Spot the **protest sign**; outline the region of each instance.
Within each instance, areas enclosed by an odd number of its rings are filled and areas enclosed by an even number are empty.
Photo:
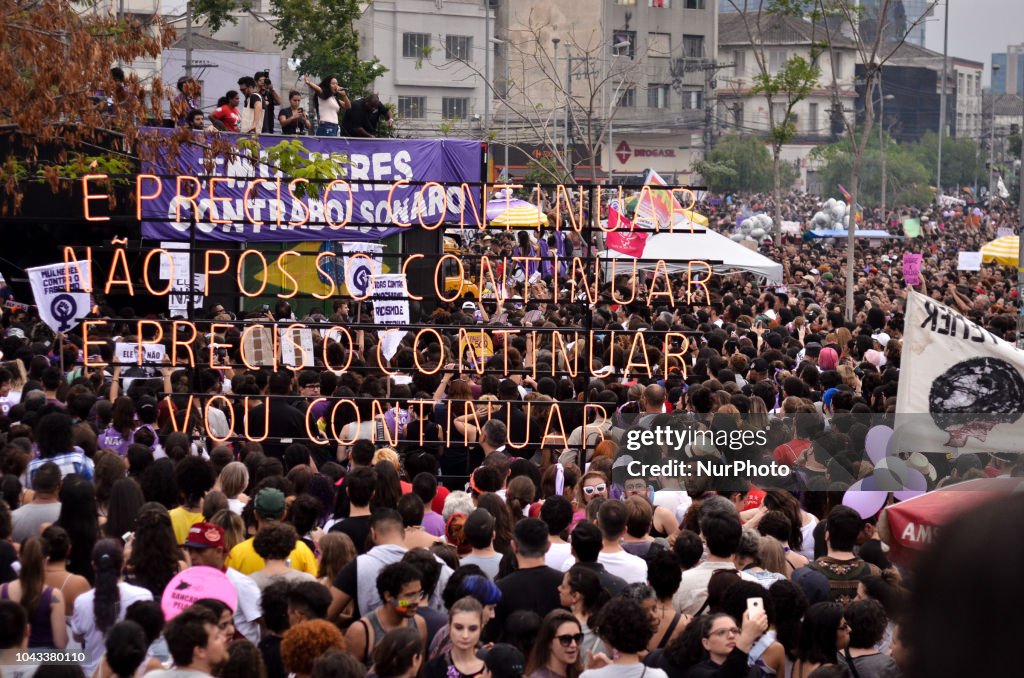
[[[903,222],[904,235],[908,238],[915,238],[920,236],[921,232],[921,220],[917,218],[906,218]]]
[[[357,298],[365,298],[369,293],[373,277],[382,274],[382,264],[380,256],[383,250],[382,244],[376,243],[346,242],[343,246],[343,251],[346,255],[345,261],[344,282],[349,294]],[[353,256],[358,254],[367,256]]]
[[[91,269],[87,266],[66,265],[62,263],[26,269],[41,319],[56,332],[66,332],[74,328],[91,311],[91,296],[86,290],[91,288]]]
[[[982,261],[982,252],[972,252],[960,251],[958,255],[958,270],[969,271],[978,271],[981,269]]]
[[[903,274],[905,283],[909,286],[915,286],[920,284],[921,280],[920,273],[923,254],[917,253],[905,253],[903,256]]]
[[[903,452],[989,453],[1019,450],[1024,428],[1024,352],[956,311],[914,291],[908,293],[897,395],[894,451]]]
[[[315,361],[314,356],[313,331],[308,328],[293,328],[280,328],[280,347],[282,364],[295,367],[300,363],[298,359],[301,355],[301,363],[303,367],[312,367]]]
[[[175,278],[181,278],[187,280],[190,263],[190,256],[187,242],[174,242],[164,241],[160,243],[160,248],[168,250],[171,254],[160,256],[159,273],[160,279],[167,280],[171,278],[173,273]]]
[[[176,270],[171,293],[168,297],[169,312],[187,312],[189,295],[188,274],[187,264],[185,270],[180,273]],[[205,274],[195,273],[194,278],[193,309],[203,309]]]
[[[139,346],[137,342],[116,342],[115,347],[114,364],[126,366],[138,366]],[[161,344],[143,344],[144,353],[142,361],[145,366],[159,365],[163,362],[166,352],[166,347]]]
[[[377,276],[373,281],[373,299],[374,323],[382,325],[395,325],[408,324],[410,320],[410,313],[406,290],[406,276],[402,274],[389,274]],[[404,332],[383,331],[378,333],[382,342],[381,353],[388,361],[396,354]]]

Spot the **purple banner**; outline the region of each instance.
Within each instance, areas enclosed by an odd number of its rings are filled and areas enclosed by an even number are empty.
[[[271,136],[258,138],[263,151],[284,141],[298,141],[311,153],[341,156],[339,182],[323,198],[328,184],[315,187],[322,199],[296,196],[289,178],[263,164],[241,158],[215,157],[212,173],[204,163],[202,146],[182,145],[175,159],[168,158],[166,146],[161,143],[142,165],[142,174],[158,175],[160,180],[141,179],[142,238],[166,241],[188,240],[195,182],[177,177],[216,177],[211,198],[211,179],[203,178],[194,202],[198,207],[196,239],[207,241],[254,242],[304,241],[376,241],[402,231],[406,222],[418,227],[418,216],[430,227],[442,220],[477,225],[474,213],[480,209],[480,188],[460,189],[460,182],[482,182],[482,144],[476,140],[370,139]],[[401,181],[438,182],[445,187],[401,184],[392,191],[395,182]],[[172,130],[155,130],[169,135]]]

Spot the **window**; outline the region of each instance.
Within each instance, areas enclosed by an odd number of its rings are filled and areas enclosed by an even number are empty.
[[[614,4],[621,5],[627,5],[632,6],[636,4],[636,0],[616,0]]]
[[[746,70],[746,52],[743,50],[735,50],[733,53],[734,73],[738,76],[744,75]]]
[[[698,89],[682,90],[682,106],[683,110],[699,110],[703,108],[703,91]]]
[[[408,58],[422,59],[426,57],[430,43],[430,35],[426,33],[403,33],[403,57]]]
[[[705,9],[705,0],[685,0],[685,9],[701,10]]]
[[[447,35],[445,42],[445,53],[446,59],[453,60],[470,61],[472,49],[472,36]]]
[[[731,108],[733,116],[733,122],[735,127],[739,128],[743,126],[744,122],[744,104],[740,102],[736,102]]]
[[[451,97],[443,97],[442,102],[442,117],[446,119],[466,119],[469,107],[469,98]]]
[[[818,125],[819,117],[819,104],[815,103],[810,103],[808,107],[807,132],[813,135],[819,133]]]
[[[704,58],[704,36],[700,35],[683,35],[683,56],[690,58]]]
[[[620,30],[613,32],[612,45],[613,54],[621,56],[626,56],[631,59],[635,57],[636,31],[630,31]]]
[[[772,75],[776,74],[781,71],[789,57],[786,50],[781,50],[775,49],[769,51],[769,70]]]
[[[671,4],[671,0],[648,0],[648,7],[657,8],[670,8]]]
[[[618,106],[624,108],[631,108],[635,107],[635,88],[631,87],[620,92]]]
[[[669,58],[671,55],[671,35],[667,33],[648,33],[648,56],[651,58]]]
[[[398,96],[397,107],[398,117],[404,119],[421,119],[425,117],[426,111],[426,97],[422,96]]]
[[[669,85],[652,84],[648,86],[648,100],[647,104],[648,108],[667,108],[669,99]]]
[[[833,62],[834,72],[838,80],[843,78],[843,54],[840,52],[835,52],[833,58]]]

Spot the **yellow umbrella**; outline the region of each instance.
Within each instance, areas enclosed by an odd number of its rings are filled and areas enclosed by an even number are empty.
[[[1018,266],[1019,244],[1019,236],[1015,235],[1008,235],[985,244],[981,249],[983,263],[995,262],[1004,266]]]
[[[540,225],[547,226],[548,222],[547,216],[535,206],[527,204],[519,206],[513,206],[508,209],[503,211],[500,215],[493,219],[488,220],[489,225],[493,227],[502,226],[536,226]]]

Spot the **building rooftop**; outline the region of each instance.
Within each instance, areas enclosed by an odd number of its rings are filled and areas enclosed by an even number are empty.
[[[938,60],[940,67],[943,56],[942,53],[920,46],[908,42],[904,42],[893,52],[889,61],[894,63],[899,62],[933,60]],[[957,63],[982,70],[984,67],[984,63],[957,57],[954,55],[949,55],[950,63]],[[892,47],[882,47],[879,52],[884,55],[891,51]]]
[[[252,51],[240,46],[236,43],[219,40],[193,32],[192,36],[192,46],[193,50],[212,51],[250,52]],[[180,49],[186,49],[186,37],[183,36],[172,44],[171,48]]]
[[[985,96],[984,103],[985,111],[993,113],[997,116],[1016,117],[1024,117],[1024,99],[1020,96],[1012,94],[999,93],[995,94],[987,93]]]
[[[809,45],[815,42],[825,42],[827,35],[824,26],[817,26],[801,18],[771,14],[767,12],[750,12],[745,15],[740,13],[723,13],[719,15],[719,45],[747,45],[751,43],[748,26],[763,45]],[[851,48],[856,45],[848,38],[839,34],[832,34],[832,46]]]

